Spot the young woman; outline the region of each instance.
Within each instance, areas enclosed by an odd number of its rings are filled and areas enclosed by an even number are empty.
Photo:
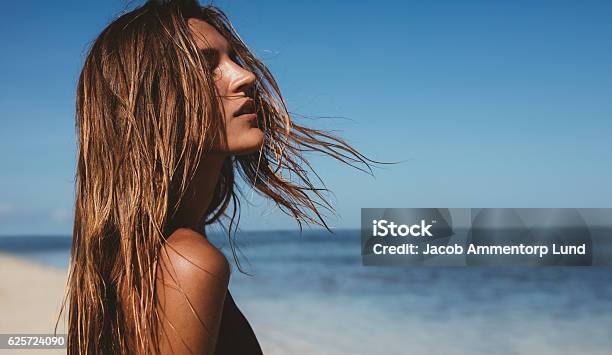
[[[260,354],[261,350],[253,332],[227,290],[231,269],[224,255],[207,240],[205,226],[229,220],[229,236],[240,206],[234,179],[236,172],[257,191],[271,199],[298,222],[314,223],[327,227],[319,209],[332,210],[321,194],[326,190],[315,187],[308,177],[310,166],[302,152],[320,152],[360,169],[372,162],[340,139],[326,132],[298,125],[290,117],[276,82],[264,64],[251,53],[221,11],[211,6],[202,7],[195,1],[150,1],[115,20],[96,39],[87,55],[77,87],[76,124],[79,137],[74,231],[68,295],[68,354]]]

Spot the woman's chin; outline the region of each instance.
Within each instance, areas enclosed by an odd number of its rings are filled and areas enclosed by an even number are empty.
[[[235,139],[232,139],[229,143],[229,151],[234,155],[245,155],[254,153],[259,151],[263,145],[265,140],[265,135],[263,131],[256,127],[253,127],[246,132]]]

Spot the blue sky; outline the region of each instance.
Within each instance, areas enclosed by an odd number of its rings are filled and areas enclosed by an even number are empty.
[[[215,1],[229,16],[247,43],[269,66],[282,87],[291,112],[315,116],[341,116],[347,119],[319,119],[309,124],[338,131],[366,155],[379,160],[407,162],[376,169],[374,178],[320,157],[312,158],[334,195],[329,197],[339,213],[328,220],[331,227],[346,228],[359,226],[360,207],[612,207],[612,1],[378,1],[374,2],[314,1],[227,1]],[[89,42],[125,5],[126,1],[15,1],[4,4],[0,16],[0,39],[3,48],[0,57],[0,234],[67,234],[71,233],[75,150],[74,119],[74,87]],[[274,205],[254,195],[252,208],[243,203],[242,230],[296,228],[294,221],[276,211]]]

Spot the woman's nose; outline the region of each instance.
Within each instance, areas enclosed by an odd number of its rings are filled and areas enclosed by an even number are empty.
[[[252,87],[256,80],[256,76],[251,71],[241,67],[237,64],[233,64],[233,68],[234,72],[233,79],[230,85],[230,89],[232,93],[237,93],[241,92],[248,93]]]

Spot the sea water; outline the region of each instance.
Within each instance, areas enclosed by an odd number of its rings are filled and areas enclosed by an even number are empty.
[[[236,235],[240,265],[250,276],[233,268],[230,289],[238,305],[251,323],[266,353],[277,354],[587,354],[612,354],[612,267],[460,267],[454,268],[432,267],[366,267],[361,264],[359,230],[339,230],[334,234],[318,231],[289,231],[241,232]],[[0,249],[52,267],[66,269],[69,261],[70,237],[0,237]],[[233,257],[225,236],[216,234],[209,237],[232,261]]]

